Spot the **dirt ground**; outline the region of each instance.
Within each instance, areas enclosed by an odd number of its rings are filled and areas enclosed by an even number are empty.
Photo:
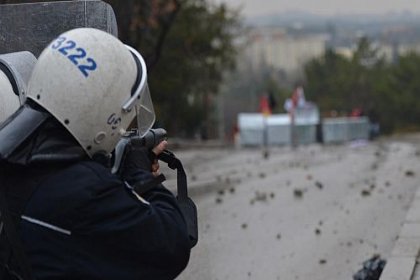
[[[362,262],[377,253],[386,259],[392,249],[412,199],[420,183],[420,135],[412,135],[377,140],[373,142],[355,142],[342,145],[323,146],[318,144],[294,148],[284,147],[271,148],[268,159],[264,158],[260,149],[200,148],[176,151],[177,155],[184,163],[189,178],[190,192],[197,204],[199,213],[199,243],[193,250],[188,268],[176,279],[183,280],[242,280],[247,279],[270,280],[309,279],[313,280],[352,279],[352,275],[361,268]],[[175,174],[166,168],[161,168],[168,178],[166,185],[171,188],[175,185]]]

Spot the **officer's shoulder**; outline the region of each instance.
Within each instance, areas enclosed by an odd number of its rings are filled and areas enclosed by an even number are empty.
[[[117,180],[117,177],[111,173],[109,168],[107,168],[101,164],[91,160],[92,161],[82,161],[74,164],[68,167],[64,172],[65,173],[72,176],[86,179],[89,178],[93,181],[102,181]]]

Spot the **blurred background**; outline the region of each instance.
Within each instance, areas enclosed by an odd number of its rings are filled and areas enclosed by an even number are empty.
[[[357,114],[368,116],[371,121],[380,125],[380,132],[385,134],[418,130],[418,124],[420,104],[416,97],[420,84],[417,77],[419,71],[420,31],[420,2],[412,0],[398,1],[321,1],[192,0],[138,0],[116,1],[108,0],[116,14],[120,40],[138,48],[147,60],[150,73],[149,82],[158,116],[158,125],[166,128],[172,136],[187,138],[233,141],[239,112],[261,112],[261,97],[269,95],[271,113],[287,113],[284,104],[299,84],[303,87],[306,100],[313,102],[319,109],[321,117]],[[0,3],[21,3],[37,1],[2,0]]]
[[[170,135],[203,140],[214,139],[231,142],[238,126],[238,114],[245,112],[261,112],[261,98],[268,95],[270,99],[270,112],[275,113],[287,113],[284,104],[299,84],[303,87],[306,98],[318,107],[321,117],[348,116],[355,114],[368,116],[371,122],[378,125],[377,130],[384,134],[418,130],[419,102],[416,97],[419,86],[417,75],[419,68],[420,33],[419,4],[414,1],[371,1],[367,3],[363,1],[295,1],[291,3],[284,1],[209,1],[197,0],[175,1],[138,1],[108,1],[114,8],[119,26],[119,35],[122,40],[137,47],[147,58],[150,73],[150,85],[159,118],[159,125],[166,128]]]
[[[190,193],[198,205],[200,241],[193,250],[189,266],[179,278],[183,280],[302,279],[322,280],[337,279],[378,279],[386,260],[387,279],[420,279],[420,269],[416,264],[420,243],[420,193],[416,195],[420,181],[420,21],[420,0],[327,1],[294,0],[108,0],[117,17],[119,36],[122,41],[137,48],[146,59],[149,71],[149,85],[157,116],[156,126],[166,129],[178,156],[185,164],[190,184]],[[167,179],[166,185],[175,191],[177,174],[162,166]],[[1,4],[32,2],[3,0]]]

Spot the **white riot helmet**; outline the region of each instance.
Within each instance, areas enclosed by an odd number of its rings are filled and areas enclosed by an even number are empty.
[[[4,54],[0,55],[0,123],[7,119],[11,114],[15,112],[24,101],[27,88],[28,80],[36,62],[36,58],[32,53],[25,51],[19,52]]]
[[[78,28],[62,34],[49,45],[41,54],[36,65],[28,85],[28,98],[39,104],[59,121],[74,137],[90,157],[99,152],[107,154],[111,152],[137,114],[139,134],[145,134],[154,123],[155,117],[148,87],[146,65],[141,55],[134,49],[125,45],[116,38],[105,32],[90,28]]]

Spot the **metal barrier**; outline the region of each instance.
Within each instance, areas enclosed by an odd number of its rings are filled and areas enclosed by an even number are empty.
[[[322,126],[322,135],[324,143],[340,143],[355,140],[365,139],[369,139],[369,119],[366,117],[351,118],[347,117],[340,118],[327,118],[323,119]]]
[[[240,145],[243,146],[262,146],[264,142],[264,131],[261,129],[245,129],[240,131]]]
[[[238,115],[238,122],[240,134],[240,146],[262,146],[266,140],[268,145],[291,145],[292,130],[295,134],[296,140],[296,144],[301,145],[311,144],[317,142],[317,124],[309,122],[305,123],[303,121],[297,122],[292,129],[289,116],[285,114],[272,115],[265,118],[262,114],[247,114],[243,113]],[[329,118],[323,119],[322,126],[322,138],[324,143],[341,143],[354,140],[363,139],[369,139],[369,128],[370,126],[368,117],[351,118],[347,116],[342,118]]]
[[[268,126],[268,133],[267,131],[268,137],[268,145],[276,145],[281,146],[286,145],[290,145],[291,141],[291,130],[290,125],[277,125],[275,126]]]
[[[238,123],[240,135],[240,146],[260,146],[264,144],[264,140],[265,120],[263,114],[241,113],[238,117]]]
[[[292,130],[289,114],[278,114],[265,117],[261,114],[241,113],[238,117],[238,122],[240,134],[240,146],[260,146],[264,145],[264,141],[267,141],[267,145],[276,146],[291,145]],[[316,124],[306,124],[302,122],[294,126],[297,144],[310,144],[316,142]]]
[[[291,139],[291,134],[290,119],[289,115],[273,115],[267,118],[267,129],[268,145],[290,145]]]
[[[348,141],[348,127],[347,118],[326,118],[328,119],[323,119],[322,126],[322,138],[324,143],[335,143]]]
[[[350,118],[349,121],[349,136],[350,140],[367,139],[369,139],[370,123],[368,118],[366,117],[361,117],[357,118]]]
[[[316,125],[295,125],[294,130],[295,128],[296,138],[296,143],[300,145],[305,145],[309,144],[316,143]]]

